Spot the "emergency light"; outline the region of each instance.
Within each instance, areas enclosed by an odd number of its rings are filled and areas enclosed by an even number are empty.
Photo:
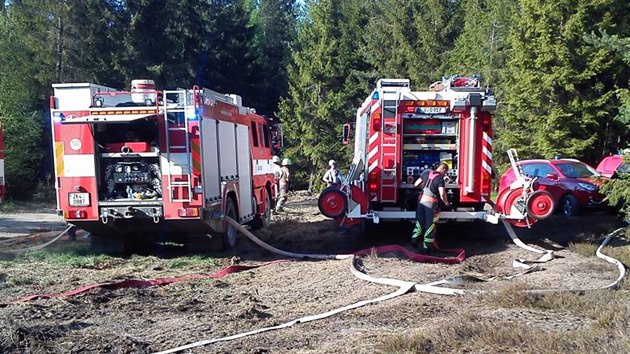
[[[382,120],[381,119],[381,113],[379,112],[372,114],[371,124],[372,122],[372,130],[375,131],[380,131],[381,127]]]

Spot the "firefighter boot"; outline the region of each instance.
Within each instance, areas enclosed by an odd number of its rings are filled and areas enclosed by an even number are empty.
[[[423,235],[421,223],[417,221],[416,222],[413,232],[412,231],[411,246],[413,248],[418,248],[421,239],[422,233]]]

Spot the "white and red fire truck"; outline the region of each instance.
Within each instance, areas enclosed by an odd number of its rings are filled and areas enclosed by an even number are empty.
[[[5,185],[4,162],[4,157],[5,153],[4,148],[4,138],[2,126],[1,121],[0,123],[0,202],[1,204],[5,197]]]
[[[244,224],[263,226],[269,223],[273,204],[276,199],[271,159],[273,154],[277,123],[242,105],[241,96],[223,94],[204,88],[157,90],[152,80],[133,80],[130,92],[88,83],[53,83],[54,93],[50,100],[58,209],[66,221],[93,234],[93,238],[119,243],[138,237],[181,238],[188,239],[213,237],[222,241],[224,247],[232,247],[236,240],[236,229],[213,216],[220,212]]]
[[[484,210],[486,203],[491,203],[490,198],[493,174],[492,164],[493,112],[497,105],[493,95],[481,86],[478,78],[453,76],[436,83],[427,91],[411,91],[408,79],[382,79],[357,111],[355,125],[354,157],[349,172],[340,188],[329,188],[320,195],[319,208],[324,215],[335,219],[340,225],[355,225],[361,223],[376,223],[389,220],[414,219],[418,191],[413,184],[425,168],[433,169],[442,161],[450,166],[446,191],[453,210],[439,212],[440,220],[484,220],[495,224],[502,218],[518,226],[527,226],[550,215],[554,206],[551,197],[546,193],[533,191],[533,181],[523,176],[510,188],[500,192],[495,211]],[[344,125],[344,139],[348,137],[350,125]],[[515,153],[509,157],[515,166]]]

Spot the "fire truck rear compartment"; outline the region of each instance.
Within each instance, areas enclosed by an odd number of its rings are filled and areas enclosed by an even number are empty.
[[[143,207],[144,203],[159,205],[163,196],[159,153],[159,138],[157,121],[154,117],[137,121],[125,123],[104,123],[94,125],[94,135],[98,152],[97,175],[99,195],[99,204],[113,207],[112,212],[129,214],[140,212],[150,215],[156,214],[150,207]],[[135,209],[120,210],[119,206],[129,206],[138,205]]]

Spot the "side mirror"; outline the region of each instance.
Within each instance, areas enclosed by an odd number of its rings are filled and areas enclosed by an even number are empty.
[[[342,140],[343,145],[348,145],[351,133],[351,125],[350,123],[346,123],[343,125]]]
[[[553,180],[558,180],[559,176],[556,174],[552,173],[548,173],[545,177],[548,179]]]

